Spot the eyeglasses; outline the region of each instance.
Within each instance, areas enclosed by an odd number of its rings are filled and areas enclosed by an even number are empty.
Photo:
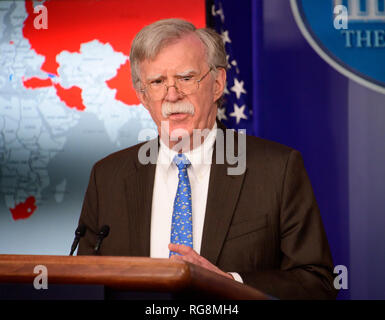
[[[142,92],[146,92],[153,101],[158,101],[163,99],[167,94],[168,88],[173,87],[182,95],[189,95],[195,93],[199,89],[199,85],[202,80],[214,69],[210,68],[207,73],[204,74],[200,79],[196,80],[192,75],[177,77],[175,80],[175,84],[168,86],[164,79],[159,79],[153,80],[146,85],[141,90]]]

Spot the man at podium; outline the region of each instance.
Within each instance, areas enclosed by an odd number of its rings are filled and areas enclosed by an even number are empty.
[[[130,56],[133,85],[141,102],[149,112],[158,129],[159,137],[112,154],[96,163],[92,170],[81,213],[79,224],[86,226],[87,232],[80,242],[78,255],[92,255],[102,226],[109,225],[109,235],[103,241],[97,254],[117,256],[147,256],[157,258],[179,259],[193,263],[231,279],[245,283],[277,298],[335,298],[336,292],[333,287],[333,263],[317,204],[299,152],[277,143],[227,130],[216,118],[226,84],[226,54],[221,37],[210,29],[196,29],[191,23],[178,19],[159,20],[142,29],[133,40]]]

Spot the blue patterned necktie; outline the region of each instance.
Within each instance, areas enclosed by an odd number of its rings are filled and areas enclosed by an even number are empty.
[[[188,166],[191,164],[184,154],[177,154],[173,160],[179,170],[178,177],[179,180],[173,208],[171,231],[171,243],[176,244],[182,244],[188,246],[193,247],[192,218],[191,189],[190,183],[187,170]],[[177,254],[177,253],[170,251],[170,256]]]

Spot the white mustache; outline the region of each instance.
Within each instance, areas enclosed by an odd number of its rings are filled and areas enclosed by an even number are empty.
[[[163,102],[162,107],[162,114],[164,118],[168,118],[171,114],[176,113],[188,113],[194,115],[195,109],[193,105],[189,102],[177,102],[173,103],[169,102]]]

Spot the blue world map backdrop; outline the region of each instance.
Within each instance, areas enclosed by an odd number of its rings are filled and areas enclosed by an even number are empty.
[[[68,254],[78,220],[92,165],[98,160],[113,152],[138,143],[139,132],[143,129],[153,129],[156,137],[156,127],[145,108],[140,105],[132,86],[130,75],[129,52],[132,38],[143,26],[159,19],[177,16],[191,21],[199,27],[205,27],[205,1],[197,0],[193,9],[186,10],[187,4],[176,0],[170,0],[159,2],[147,0],[125,2],[120,0],[97,1],[93,0],[59,0],[40,2],[27,1],[0,1],[0,238],[0,253],[28,254]],[[47,15],[45,24],[43,14]]]

